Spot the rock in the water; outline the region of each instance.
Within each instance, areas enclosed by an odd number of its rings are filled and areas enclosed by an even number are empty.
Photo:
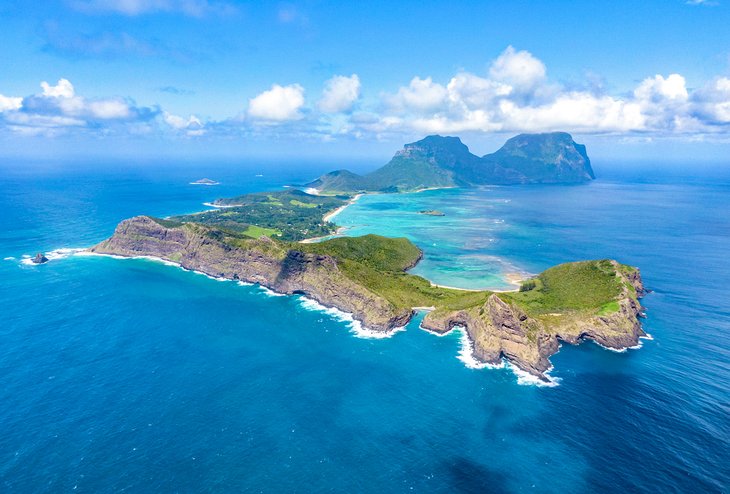
[[[42,264],[48,262],[49,259],[42,253],[37,253],[35,257],[32,260],[33,263],[38,264]]]

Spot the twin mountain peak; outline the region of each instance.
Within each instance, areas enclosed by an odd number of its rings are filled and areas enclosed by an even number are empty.
[[[457,137],[433,135],[413,143],[407,144],[384,166],[366,175],[359,175],[346,170],[337,170],[324,175],[307,185],[323,193],[382,192],[404,192],[426,188],[549,183],[578,183],[588,181],[595,178],[585,146],[575,142],[570,134],[562,132],[535,134],[520,134],[510,139],[496,152],[480,157],[471,153],[466,145]]]

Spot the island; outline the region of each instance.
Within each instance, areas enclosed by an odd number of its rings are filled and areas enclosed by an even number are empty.
[[[203,178],[189,183],[192,185],[203,185],[210,186],[219,185],[220,183],[211,179],[207,178]]]
[[[442,212],[437,210],[422,210],[417,213],[424,215],[441,217],[439,216],[445,216],[445,213]]]
[[[422,251],[406,238],[389,238],[376,235],[329,238],[338,228],[326,220],[356,197],[349,193],[310,194],[296,189],[258,193],[215,201],[222,209],[162,219],[142,215],[121,222],[110,238],[91,248],[92,253],[131,257],[154,257],[219,278],[258,284],[281,294],[301,295],[348,313],[369,330],[388,333],[406,325],[419,310],[427,310],[420,327],[442,335],[457,328],[467,332],[475,360],[494,365],[505,360],[540,379],[549,380],[550,360],[562,341],[573,345],[589,339],[607,348],[619,350],[635,346],[645,334],[641,326],[642,308],[639,300],[645,293],[639,269],[608,259],[571,262],[555,266],[520,284],[520,289],[510,292],[464,290],[437,286],[426,279],[407,272],[422,259]],[[547,138],[541,135],[535,138],[547,146],[535,158],[528,143],[521,162],[550,162],[536,168],[555,167],[555,180],[565,172],[562,168],[567,141],[563,134]],[[434,157],[427,167],[444,167],[455,138],[446,138],[447,150],[431,147]],[[352,177],[349,173],[339,172],[340,187]],[[582,157],[586,150],[573,143],[569,147]],[[313,237],[323,237],[319,242],[306,242]],[[517,144],[531,141],[521,136]],[[589,166],[586,155],[583,167]]]
[[[322,193],[341,194],[361,192],[405,192],[434,188],[546,183],[579,183],[589,181],[595,178],[585,146],[575,142],[570,134],[562,132],[539,134],[522,134],[509,139],[497,152],[480,157],[471,153],[458,137],[429,136],[419,141],[405,145],[386,165],[366,175],[358,175],[346,170],[337,170],[324,175],[304,186]]]

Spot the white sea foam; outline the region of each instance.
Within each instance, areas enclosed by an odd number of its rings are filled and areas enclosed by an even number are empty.
[[[456,325],[452,330],[444,333],[436,332],[420,326],[422,330],[439,337],[443,337],[449,335],[454,331],[459,332],[459,336],[461,348],[458,353],[457,357],[467,368],[474,369],[503,369],[507,368],[511,370],[516,377],[518,385],[545,387],[557,387],[562,379],[548,375],[553,368],[552,367],[544,374],[549,381],[544,381],[533,375],[520,369],[505,358],[501,359],[500,364],[492,364],[483,362],[477,359],[474,354],[474,345],[465,328]]]
[[[640,337],[638,343],[635,345],[628,347],[618,348],[620,349],[608,347],[601,344],[594,340],[593,341],[595,344],[604,349],[611,351],[615,353],[624,353],[630,350],[640,349],[643,345],[642,339],[654,339],[650,337],[648,338]]]
[[[333,307],[327,307],[314,300],[301,295],[299,298],[301,306],[306,310],[322,312],[328,315],[338,321],[346,323],[355,337],[366,339],[379,339],[390,338],[397,332],[404,331],[406,327],[399,327],[387,332],[371,330],[362,326],[361,322],[354,319],[352,315]]]
[[[88,257],[94,256],[105,257],[122,260],[125,259],[129,259],[129,257],[117,255],[109,254],[103,254],[94,252],[86,251],[81,251],[83,252],[79,252],[75,255],[80,256],[90,256]]]
[[[267,296],[272,297],[282,297],[287,295],[285,294],[276,292],[264,286],[260,285],[259,286],[260,290]]]
[[[238,281],[237,284],[240,286],[253,286],[254,284],[255,283],[251,283],[242,281]]]
[[[492,364],[483,362],[476,358],[474,354],[474,345],[465,328],[461,327],[457,327],[453,329],[460,332],[460,341],[461,347],[458,353],[457,358],[464,363],[467,368],[474,369],[484,369],[482,368],[497,369],[504,368],[505,364],[502,360],[499,364]]]
[[[456,358],[462,362],[467,368],[474,369],[500,369],[505,367],[505,364],[502,360],[499,364],[495,364],[483,362],[476,358],[474,354],[474,344],[465,328],[461,326],[456,326],[446,332],[439,332],[431,330],[420,325],[419,328],[429,333],[438,337],[444,337],[450,335],[454,332],[459,333],[460,349]]]
[[[204,202],[203,205],[205,206],[212,207],[217,209],[221,209],[230,208],[240,207],[241,205],[236,204],[230,205],[225,205],[217,204],[210,202]]]
[[[5,257],[4,260],[9,261],[16,260],[16,258],[11,256],[9,257]]]
[[[548,380],[549,381],[544,381],[533,375],[519,368],[515,365],[509,362],[505,363],[517,378],[518,385],[544,387],[558,387],[561,380],[560,378],[550,376],[549,373],[552,369],[552,367],[544,373]]]
[[[84,251],[84,248],[60,248],[49,251],[44,254],[49,262],[69,257]],[[39,265],[32,262],[33,257],[24,253],[20,262],[25,265],[29,265],[34,266]]]

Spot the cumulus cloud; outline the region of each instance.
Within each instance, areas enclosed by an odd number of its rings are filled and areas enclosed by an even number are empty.
[[[10,97],[0,94],[0,113],[6,111],[10,111],[19,109],[22,105],[23,97]]]
[[[692,102],[695,115],[700,119],[716,125],[725,125],[730,124],[730,78],[726,77],[719,77],[702,88],[696,91],[692,96]]]
[[[174,130],[183,132],[189,136],[200,136],[205,134],[204,124],[202,122],[196,115],[190,115],[187,119],[183,117],[166,112],[163,112],[163,119],[166,124]]]
[[[386,95],[384,99],[386,103],[392,110],[400,112],[416,111],[417,112],[426,112],[442,108],[446,101],[448,93],[445,87],[437,83],[434,83],[431,77],[424,78],[414,77],[410,82],[408,86],[399,88],[396,94],[392,95]]]
[[[42,95],[46,97],[61,98],[74,98],[75,92],[73,85],[66,79],[60,79],[55,86],[52,86],[46,81],[41,82],[41,87],[43,91]]]
[[[508,46],[506,50],[493,62],[490,68],[490,75],[494,80],[508,85],[514,90],[520,92],[528,92],[532,91],[546,79],[546,68],[542,61],[541,61],[525,50],[520,51],[516,51],[512,46]]]
[[[263,92],[249,100],[248,116],[254,120],[265,121],[274,123],[301,119],[303,116],[300,110],[304,105],[304,88],[298,84],[293,84],[285,86],[274,84],[271,89]]]
[[[12,130],[24,133],[38,134],[45,129],[81,128],[92,129],[107,129],[114,125],[126,125],[149,121],[157,115],[156,109],[137,107],[129,100],[117,97],[105,98],[87,98],[77,95],[73,85],[68,79],[61,79],[54,85],[45,81],[41,82],[41,93],[23,98],[9,98],[10,102],[6,105],[0,100],[2,107],[8,107],[2,114],[2,122]]]
[[[343,76],[334,76],[325,83],[325,87],[321,98],[318,103],[318,108],[325,113],[334,113],[350,111],[360,96],[361,83],[359,78],[355,73],[349,77]]]
[[[70,80],[62,79],[54,84],[43,82],[39,93],[23,98],[0,95],[0,128],[26,134],[58,135],[64,132],[96,132],[159,133],[178,136],[223,135],[231,137],[276,135],[327,140],[344,136],[360,139],[401,138],[430,134],[547,132],[560,130],[584,134],[611,134],[627,138],[676,137],[698,139],[710,135],[730,140],[730,77],[719,76],[696,88],[689,87],[684,77],[677,73],[649,75],[623,94],[609,94],[602,85],[580,84],[561,85],[550,81],[544,64],[531,53],[507,47],[482,74],[463,70],[444,80],[418,76],[370,100],[361,98],[362,85],[358,75],[335,75],[325,83],[321,96],[313,102],[306,101],[304,87],[296,83],[283,86],[276,84],[249,99],[247,108],[233,106],[231,118],[202,120],[194,114],[186,116],[152,107],[139,107],[131,98],[115,97],[91,98],[79,95]],[[178,94],[179,89],[164,90]]]
[[[609,95],[585,85],[588,89],[577,90],[563,87],[548,80],[546,66],[528,51],[519,51],[510,46],[492,62],[487,76],[462,71],[443,84],[428,78],[416,77],[393,93],[383,95],[384,110],[376,121],[356,122],[354,128],[377,135],[386,132],[423,133],[496,132],[533,132],[562,130],[585,133],[653,133],[675,135],[722,132],[719,126],[728,123],[730,115],[730,78],[718,78],[702,89],[690,91],[683,76],[679,74],[657,75],[645,78],[630,94],[623,96]]]
[[[231,4],[226,2],[213,2],[206,0],[70,0],[70,5],[77,10],[86,13],[113,13],[131,16],[160,12],[178,13],[194,17],[200,17],[210,14],[225,14],[235,11],[235,7]]]

